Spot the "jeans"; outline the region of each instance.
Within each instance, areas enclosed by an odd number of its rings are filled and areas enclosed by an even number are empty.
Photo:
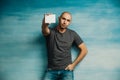
[[[74,80],[73,77],[74,79],[73,72],[74,71],[65,70],[47,70],[45,76],[43,80]]]

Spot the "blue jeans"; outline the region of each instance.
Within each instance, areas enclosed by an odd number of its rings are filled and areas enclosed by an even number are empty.
[[[74,71],[65,70],[47,70],[45,76],[43,80],[74,80],[73,77],[74,79],[73,72]]]

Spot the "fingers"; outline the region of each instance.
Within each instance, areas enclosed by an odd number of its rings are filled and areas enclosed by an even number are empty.
[[[45,23],[45,18],[44,16],[42,23],[44,26],[48,26],[49,24],[50,23]]]
[[[71,64],[69,65],[64,69],[66,70],[70,70],[71,72],[74,68]]]
[[[45,23],[45,15],[51,15],[49,14],[44,14],[44,17],[42,23],[43,25],[47,26],[51,23]]]

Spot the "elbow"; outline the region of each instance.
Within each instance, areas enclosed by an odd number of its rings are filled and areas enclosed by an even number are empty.
[[[85,49],[83,49],[84,56],[85,55],[87,55],[88,51],[86,47]]]
[[[86,48],[85,54],[87,55],[88,51]]]
[[[84,43],[80,45],[79,46],[80,51],[81,49],[81,54],[82,52],[85,56],[88,52],[87,48]]]

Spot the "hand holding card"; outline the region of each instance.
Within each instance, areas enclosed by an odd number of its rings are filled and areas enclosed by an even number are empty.
[[[55,14],[45,14],[45,23],[50,23],[48,24],[52,23],[55,23],[56,22],[56,18]]]

